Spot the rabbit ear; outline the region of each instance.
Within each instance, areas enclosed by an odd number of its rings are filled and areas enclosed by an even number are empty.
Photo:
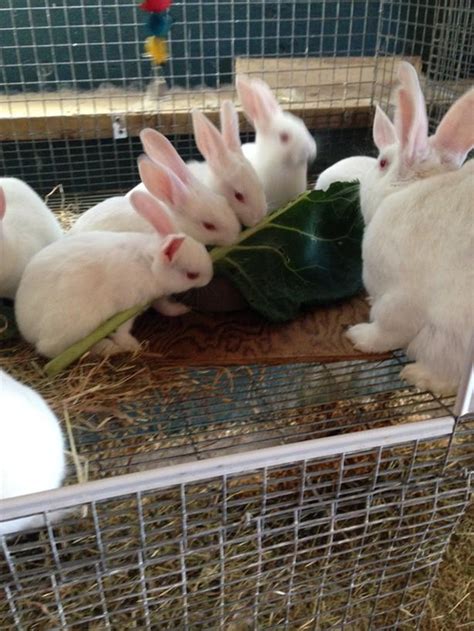
[[[422,158],[428,151],[428,122],[425,102],[415,68],[407,62],[401,62],[399,68],[399,78],[401,85],[398,94],[398,105],[395,120],[395,125],[401,146],[402,159],[408,164],[412,164],[418,159]]]
[[[196,109],[192,109],[192,117],[195,140],[198,148],[208,164],[214,169],[221,170],[226,163],[229,155],[229,151],[220,132],[216,128],[207,118],[203,113]]]
[[[162,243],[161,250],[164,260],[168,265],[172,264],[177,254],[185,239],[185,235],[171,235]]]
[[[380,152],[387,147],[393,144],[397,141],[397,137],[395,127],[383,110],[377,105],[373,125],[373,139],[376,146],[379,151]]]
[[[239,123],[237,111],[233,103],[229,100],[225,100],[221,105],[220,114],[221,132],[225,143],[230,150],[235,151],[241,151],[241,144],[239,132]]]
[[[130,201],[136,211],[147,221],[151,224],[160,235],[165,236],[176,232],[175,227],[163,204],[146,192],[137,190],[130,193]]]
[[[474,146],[474,88],[472,88],[456,101],[451,107],[441,121],[434,135],[431,140],[432,144],[440,154],[443,162],[451,163],[457,168],[461,166],[469,152]]]
[[[259,79],[250,80],[242,75],[238,75],[236,79],[236,86],[242,106],[246,114],[253,124],[260,129],[264,129],[269,126],[274,115],[281,110],[278,102],[273,93],[267,84]]]
[[[145,128],[140,133],[140,138],[145,151],[149,158],[155,162],[163,164],[173,171],[183,182],[188,183],[190,179],[190,172],[186,164],[179,155],[169,140],[162,134],[151,128]]]
[[[190,194],[189,190],[183,182],[169,169],[165,166],[161,164],[153,162],[143,155],[138,160],[138,169],[143,183],[149,192],[160,200],[164,202],[178,211],[188,202]]]
[[[6,210],[6,200],[5,193],[3,187],[0,186],[0,221],[4,218]]]

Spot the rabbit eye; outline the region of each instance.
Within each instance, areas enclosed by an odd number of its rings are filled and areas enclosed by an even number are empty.
[[[206,230],[210,231],[214,231],[216,230],[216,226],[212,223],[207,222],[203,222],[203,225]]]
[[[381,169],[385,169],[387,167],[388,163],[388,161],[384,158],[379,161],[379,165]]]
[[[187,272],[186,276],[187,276],[188,279],[193,280],[197,279],[199,277],[199,273]]]
[[[245,199],[243,194],[239,192],[235,192],[234,195],[235,199],[240,202],[244,202],[244,198]]]
[[[281,133],[280,134],[280,139],[282,143],[286,144],[290,139],[289,133],[283,132]]]

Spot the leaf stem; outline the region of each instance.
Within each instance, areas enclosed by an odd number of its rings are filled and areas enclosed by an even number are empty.
[[[78,359],[98,342],[118,329],[119,327],[130,319],[138,315],[147,309],[149,305],[142,305],[133,307],[127,310],[120,312],[103,323],[89,335],[71,346],[46,364],[44,370],[48,376],[53,377]]]

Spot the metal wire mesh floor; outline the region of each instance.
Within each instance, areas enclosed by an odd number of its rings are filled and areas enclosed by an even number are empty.
[[[469,498],[466,479],[452,472],[449,479],[442,476],[443,465],[433,461],[433,450],[446,448],[449,436],[330,456],[265,467],[235,475],[215,474],[207,479],[121,495],[101,501],[85,501],[58,524],[51,523],[40,534],[3,543],[4,561],[0,563],[0,577],[5,593],[0,605],[0,629],[212,629],[238,630],[277,629],[295,630],[364,629],[417,629],[440,558]]]
[[[193,460],[200,460],[222,455],[406,422],[436,418],[452,414],[452,399],[439,399],[427,392],[418,392],[405,386],[399,379],[401,356],[379,362],[338,362],[331,364],[300,364],[277,366],[252,366],[221,369],[174,369],[166,373],[166,378],[141,399],[121,402],[114,412],[90,414],[73,420],[75,450],[87,467],[89,480]],[[75,466],[70,467],[71,482],[76,480]]]

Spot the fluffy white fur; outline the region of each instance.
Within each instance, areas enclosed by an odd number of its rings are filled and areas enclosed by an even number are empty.
[[[0,178],[0,297],[14,298],[19,283],[26,264],[41,249],[61,237],[63,232],[53,214],[39,196],[24,182],[15,178]]]
[[[212,191],[200,180],[194,176],[168,140],[162,134],[150,128],[142,130],[140,135],[145,151],[149,159],[139,159],[139,168],[142,182],[125,196],[109,198],[89,209],[78,218],[70,232],[74,234],[91,230],[152,232],[151,225],[136,213],[130,200],[130,196],[133,191],[148,191],[165,204],[178,232],[182,232],[207,245],[229,245],[237,241],[240,230],[240,225],[232,209],[223,196]]]
[[[159,234],[102,232],[98,231],[68,236],[44,249],[33,258],[26,268],[17,293],[15,308],[18,327],[25,339],[36,346],[37,352],[48,357],[53,357],[90,333],[103,322],[117,313],[137,305],[146,304],[155,299],[206,285],[212,279],[212,263],[204,245],[183,234],[173,234],[173,227],[165,210],[157,200],[146,193],[137,191],[131,195],[132,203],[138,212],[151,223]],[[139,342],[129,333],[134,319],[125,323],[109,338],[98,343],[94,350],[102,355],[139,349]],[[168,303],[171,311],[174,303]]]
[[[239,133],[239,126],[238,117],[235,107],[231,101],[226,100],[222,103],[220,113],[221,132],[197,109],[192,110],[193,127],[196,144],[206,162],[200,162],[192,161],[187,164],[195,176],[211,189],[224,196],[242,225],[250,227],[256,225],[265,216],[267,208],[264,190],[254,167],[243,153]]]
[[[263,185],[269,211],[283,207],[307,189],[307,178],[308,164],[316,158],[317,149],[315,141],[302,120],[290,113],[283,111],[270,87],[261,79],[250,79],[242,75],[237,75],[236,86],[244,112],[256,131],[255,143],[245,143],[241,149],[256,171]]]
[[[371,181],[364,180],[361,193],[365,195],[365,211],[370,210],[363,242],[364,284],[372,299],[370,322],[351,327],[348,334],[357,348],[366,352],[382,352],[402,347],[415,362],[402,371],[403,378],[421,388],[427,388],[437,393],[452,393],[458,386],[473,332],[474,296],[474,223],[472,209],[474,194],[474,161],[468,161],[461,169],[449,171],[460,164],[474,144],[474,125],[466,119],[466,105],[473,96],[472,91],[463,97],[444,118],[434,137],[428,139],[425,109],[421,106],[415,70],[408,64],[402,64],[400,75],[401,84],[396,121],[398,144],[393,144],[387,126],[384,140],[379,142],[382,150]]]
[[[4,499],[49,490],[59,487],[65,474],[64,444],[58,420],[38,393],[17,381],[0,369],[0,499]],[[35,516],[0,522],[0,535],[39,526],[44,522],[41,517]]]
[[[369,171],[378,162],[375,158],[363,156],[351,156],[335,163],[323,171],[319,176],[315,185],[315,190],[321,190],[326,191],[330,185],[338,181],[345,182],[349,182],[357,180],[362,181]]]

